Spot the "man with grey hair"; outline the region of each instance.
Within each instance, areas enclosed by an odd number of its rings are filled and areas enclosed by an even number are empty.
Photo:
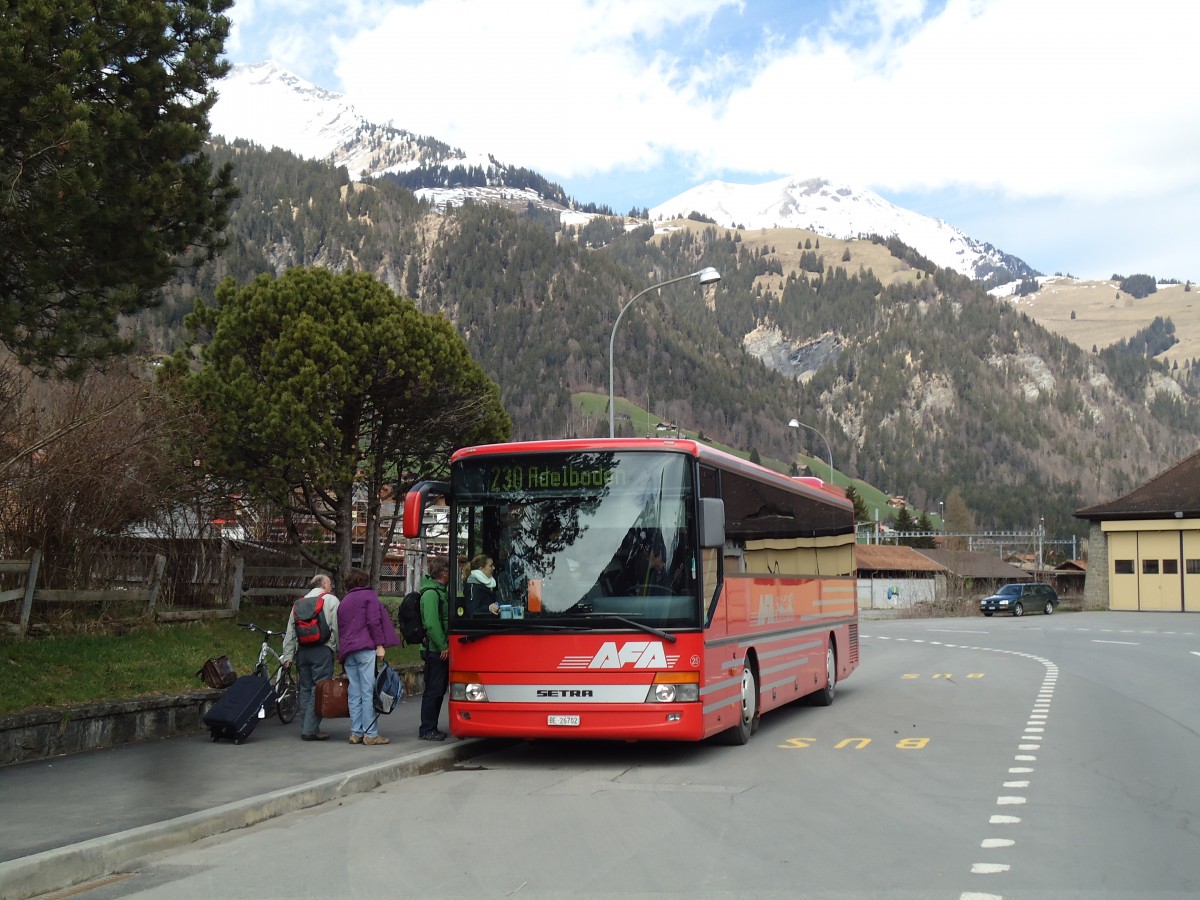
[[[325,741],[330,735],[320,730],[321,720],[315,709],[315,686],[318,681],[332,678],[338,645],[338,626],[337,609],[340,601],[332,592],[332,580],[327,574],[321,573],[310,578],[308,592],[292,606],[285,635],[281,659],[286,668],[296,659],[299,684],[298,698],[301,721],[301,739],[308,741]],[[311,622],[317,619],[319,631],[315,636],[302,626],[298,635],[297,623]]]

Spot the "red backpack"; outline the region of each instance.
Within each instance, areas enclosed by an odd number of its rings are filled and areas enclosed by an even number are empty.
[[[330,627],[323,610],[324,593],[316,598],[304,597],[296,602],[293,611],[296,637],[300,646],[312,646],[326,643],[331,635]]]

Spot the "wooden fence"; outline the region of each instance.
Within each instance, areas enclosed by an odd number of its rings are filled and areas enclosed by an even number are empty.
[[[28,560],[0,560],[0,573],[20,575],[24,583],[20,586],[0,593],[0,603],[22,600],[16,631],[22,637],[27,633],[31,611],[35,602],[49,605],[86,604],[133,606],[144,609],[148,615],[154,615],[159,591],[167,561],[163,554],[155,555],[151,573],[137,586],[123,586],[98,589],[45,589],[36,587],[38,573],[41,567],[41,552],[36,550]]]
[[[29,632],[31,620],[53,619],[56,609],[72,615],[72,606],[110,612],[116,609],[161,622],[177,622],[211,618],[235,618],[244,602],[287,605],[308,590],[308,582],[317,570],[289,546],[252,544],[229,540],[211,541],[176,541],[151,542],[138,547],[123,546],[88,571],[89,589],[38,588],[39,572],[44,583],[49,576],[49,565],[44,565],[41,551],[33,552],[28,559],[0,560],[0,627],[23,636]],[[380,593],[404,593],[408,566],[400,559],[388,559],[380,571]]]

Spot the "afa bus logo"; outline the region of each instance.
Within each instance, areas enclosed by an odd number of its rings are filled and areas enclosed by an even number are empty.
[[[604,643],[593,657],[565,657],[559,665],[564,668],[620,669],[630,666],[637,669],[672,668],[679,659],[678,655],[667,656],[662,641],[630,641],[619,645],[613,641]]]

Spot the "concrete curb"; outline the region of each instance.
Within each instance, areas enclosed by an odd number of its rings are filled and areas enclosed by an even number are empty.
[[[63,847],[0,863],[0,894],[5,898],[27,898],[69,887],[121,871],[142,857],[357,793],[365,792],[399,779],[442,769],[452,763],[491,751],[510,742],[500,740],[468,739],[418,752],[206,810]]]

